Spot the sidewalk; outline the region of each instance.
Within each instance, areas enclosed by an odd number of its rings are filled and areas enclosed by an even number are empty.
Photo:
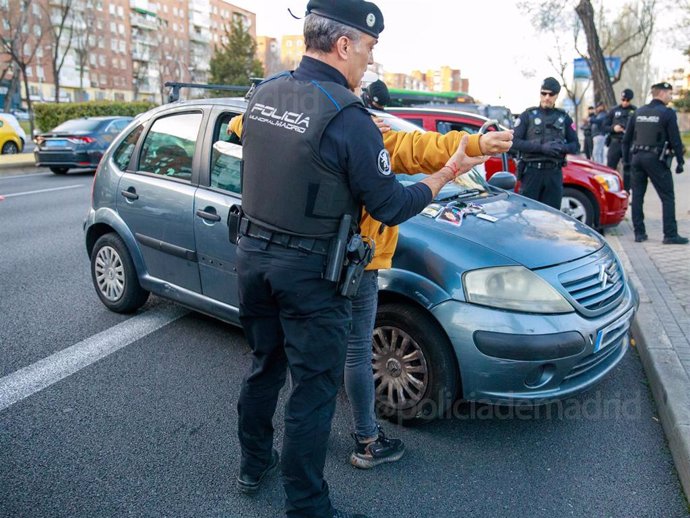
[[[0,170],[5,169],[33,167],[35,166],[35,162],[33,153],[18,153],[20,154],[4,155],[0,155]]]
[[[659,414],[685,494],[690,500],[690,245],[662,245],[661,203],[650,183],[646,194],[644,210],[646,229],[650,239],[643,243],[635,243],[630,215],[617,227],[606,232],[607,240],[619,255],[630,279],[640,293],[640,306],[632,331],[658,410]],[[674,175],[676,204],[676,215],[680,235],[690,237],[690,172]]]

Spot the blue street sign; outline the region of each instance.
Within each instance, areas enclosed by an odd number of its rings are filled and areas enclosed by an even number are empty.
[[[574,70],[573,75],[574,79],[591,79],[591,71],[587,62],[584,58],[576,58],[574,61]],[[609,57],[605,57],[605,62],[609,73],[609,77],[613,79],[613,78],[617,77],[620,72],[621,64],[621,57]]]

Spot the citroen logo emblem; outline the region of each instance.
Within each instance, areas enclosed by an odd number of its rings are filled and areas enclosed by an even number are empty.
[[[601,284],[601,289],[604,290],[608,285],[610,281],[609,276],[606,270],[607,270],[607,266],[603,264],[599,266],[599,269],[598,280]]]

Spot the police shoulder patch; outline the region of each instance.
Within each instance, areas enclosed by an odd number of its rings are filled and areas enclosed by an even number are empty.
[[[378,169],[380,173],[387,176],[391,174],[391,165],[390,156],[387,150],[385,148],[380,151],[378,158]]]

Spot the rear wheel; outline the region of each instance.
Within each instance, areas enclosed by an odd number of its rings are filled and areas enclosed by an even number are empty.
[[[91,255],[91,271],[93,283],[97,293],[104,305],[114,312],[123,313],[130,313],[141,307],[148,300],[149,292],[141,288],[133,262],[125,244],[120,237],[113,233],[102,235],[96,242]]]
[[[62,175],[67,173],[68,169],[67,167],[50,167],[50,169],[54,174],[58,175]]]
[[[563,191],[563,195],[561,205],[561,211],[570,216],[591,227],[593,226],[595,220],[594,207],[592,202],[586,194],[579,190],[573,188],[565,187]]]
[[[377,412],[383,417],[400,422],[404,422],[419,419],[431,420],[440,416],[450,408],[457,392],[459,377],[454,355],[449,341],[436,322],[423,310],[407,304],[392,303],[382,305],[378,310],[373,339],[373,367],[376,392]]]
[[[4,154],[16,154],[20,151],[16,143],[12,141],[7,141],[2,147],[1,153]]]

